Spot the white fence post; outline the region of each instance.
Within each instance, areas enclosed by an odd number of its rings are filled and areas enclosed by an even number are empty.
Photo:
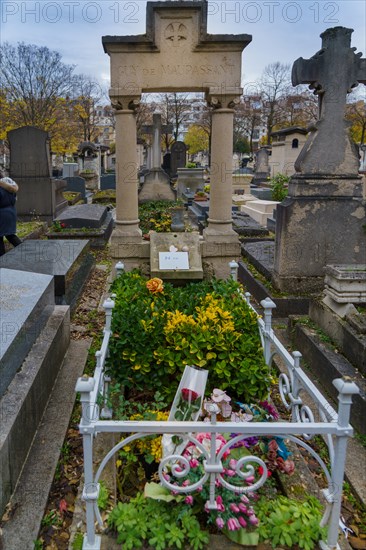
[[[268,297],[260,302],[260,303],[264,310],[264,331],[263,335],[264,339],[264,356],[266,364],[269,365],[270,360],[271,356],[271,342],[270,338],[272,330],[272,311],[277,305]]]
[[[84,537],[83,550],[100,550],[101,546],[101,537],[95,534],[95,527],[94,504],[97,500],[99,492],[99,484],[93,483],[93,423],[98,420],[98,412],[91,400],[91,394],[95,385],[95,379],[87,376],[84,376],[78,379],[75,390],[81,394],[80,399],[82,406],[82,416],[80,425],[80,429],[83,439],[84,469],[84,486],[82,498],[86,503],[86,515],[87,531]]]
[[[120,276],[124,271],[124,266],[123,262],[119,261],[120,262],[117,262],[115,266],[116,272],[116,277]]]
[[[230,271],[230,275],[233,280],[236,281],[238,280],[238,272],[239,264],[234,260],[229,263]]]
[[[359,389],[355,383],[351,381],[348,377],[333,380],[333,384],[339,392],[338,399],[339,403],[338,412],[338,425],[340,432],[335,439],[335,444],[334,461],[331,474],[332,480],[332,494],[330,495],[332,503],[331,515],[330,515],[327,540],[327,548],[332,549],[337,547],[338,533],[342,499],[342,494],[348,437],[352,436],[353,432],[353,427],[349,424],[350,412],[352,401],[352,395],[359,394]]]

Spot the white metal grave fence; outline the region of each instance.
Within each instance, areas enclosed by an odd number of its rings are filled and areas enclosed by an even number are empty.
[[[321,549],[333,549],[337,546],[343,482],[348,438],[353,435],[353,428],[349,423],[352,395],[359,393],[358,386],[346,379],[336,379],[332,382],[338,391],[338,413],[334,410],[300,367],[301,354],[295,351],[291,354],[285,349],[274,333],[271,322],[274,304],[268,297],[261,302],[264,312],[263,318],[257,319],[266,362],[269,366],[274,355],[279,355],[286,365],[287,373],[282,373],[279,378],[279,390],[284,405],[291,413],[291,422],[217,422],[215,409],[211,413],[210,423],[167,421],[122,421],[112,420],[112,412],[108,407],[108,387],[110,380],[104,370],[111,333],[111,323],[114,301],[110,298],[104,302],[106,317],[102,347],[96,354],[96,367],[93,377],[84,376],[78,379],[75,390],[81,394],[82,414],[80,429],[83,439],[84,463],[84,478],[83,499],[86,504],[86,517],[87,531],[84,537],[83,550],[100,550],[101,538],[96,534],[95,521],[103,525],[97,502],[100,487],[99,482],[102,472],[109,461],[120,449],[134,441],[151,435],[174,434],[183,434],[203,452],[205,474],[201,480],[193,485],[178,487],[169,483],[163,476],[163,469],[169,462],[173,466],[179,461],[181,472],[175,476],[181,478],[187,475],[190,469],[189,462],[178,454],[163,458],[159,466],[159,476],[162,484],[175,491],[189,493],[205,483],[210,483],[210,498],[207,504],[209,509],[216,509],[215,494],[216,478],[227,488],[238,492],[238,487],[230,484],[224,477],[222,457],[229,448],[241,439],[256,436],[282,437],[295,443],[309,452],[319,464],[327,479],[327,488],[323,490],[326,503],[321,525],[328,525],[327,539],[320,542]],[[255,483],[241,488],[240,493],[251,492],[262,486],[267,478],[267,467],[263,460],[256,456],[245,456],[237,462],[236,474],[244,480],[250,476],[255,476]],[[107,453],[95,473],[93,465],[93,441],[98,433],[121,433],[125,437]],[[330,469],[307,442],[317,434],[323,435],[329,450]],[[215,435],[230,432],[236,435],[216,454]],[[211,434],[211,451],[207,451],[192,434],[203,432]],[[304,393],[311,397],[318,420],[315,422],[313,410],[302,401]],[[234,261],[230,265],[233,279],[237,277],[237,265]],[[118,275],[123,269],[122,263],[116,265]],[[245,299],[251,308],[250,296],[247,292]],[[101,394],[104,400],[102,408],[98,404]],[[258,474],[259,466],[263,469]]]

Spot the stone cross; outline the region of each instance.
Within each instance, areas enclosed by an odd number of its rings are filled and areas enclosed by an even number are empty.
[[[310,88],[319,96],[319,109],[318,120],[310,135],[295,164],[296,171],[308,174],[333,175],[357,175],[359,163],[357,151],[350,139],[348,133],[348,124],[344,119],[347,94],[359,83],[366,84],[366,58],[361,58],[362,53],[355,54],[355,48],[351,48],[351,35],[354,30],[341,27],[329,28],[321,34],[322,42],[322,49],[311,58],[307,60],[300,58],[295,61],[292,70],[292,82],[294,86],[301,84],[310,84]]]
[[[152,134],[152,169],[161,169],[161,139],[162,133],[172,133],[173,129],[172,125],[162,125],[161,120],[161,114],[155,113],[153,116],[153,125],[146,125],[142,127],[142,132],[146,134]]]

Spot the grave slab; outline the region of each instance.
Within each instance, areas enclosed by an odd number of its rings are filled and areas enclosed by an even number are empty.
[[[24,272],[6,268],[0,270],[0,397],[4,394],[13,378],[38,336],[41,332],[53,310],[55,302],[53,277],[49,275],[36,273],[30,273],[25,277]]]
[[[91,204],[83,204],[69,207],[56,218],[56,221],[65,224],[66,227],[75,228],[100,228],[106,220],[108,213],[107,207],[101,205]]]
[[[182,282],[184,281],[203,280],[203,273],[199,235],[192,233],[151,233],[150,240],[150,252],[151,277],[158,277],[165,280]],[[169,256],[170,247],[176,247],[178,253],[188,252],[188,269],[175,268],[176,265],[173,261],[171,269],[161,268],[163,264],[159,260],[159,253],[167,253]],[[169,257],[167,260],[169,265]]]
[[[55,304],[60,305],[74,305],[93,264],[94,260],[89,251],[90,247],[89,241],[81,240],[59,240],[55,241],[39,240],[26,240],[19,246],[11,250],[0,258],[0,268],[12,269],[27,272],[40,273],[53,276],[54,280]],[[28,274],[23,277],[25,282],[28,278]]]

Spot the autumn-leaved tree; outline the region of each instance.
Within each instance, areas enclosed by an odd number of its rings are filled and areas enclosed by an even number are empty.
[[[350,133],[352,138],[354,142],[361,145],[365,143],[366,139],[366,101],[363,99],[351,96],[349,102],[346,106],[346,118],[351,124],[350,129]]]
[[[202,152],[207,151],[209,147],[209,135],[205,129],[200,126],[194,124],[189,127],[187,132],[184,138],[184,143],[187,145],[189,153],[192,155]]]

